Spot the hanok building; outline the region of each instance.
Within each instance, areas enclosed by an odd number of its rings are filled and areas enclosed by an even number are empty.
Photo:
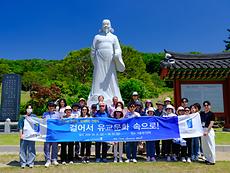
[[[214,54],[186,54],[171,52],[165,50],[166,53],[165,60],[161,61],[160,65],[161,67],[161,79],[173,81],[174,89],[174,95],[175,107],[180,106],[181,102],[181,98],[185,97],[189,99],[189,104],[195,103],[199,103],[202,105],[203,101],[208,100],[210,101],[212,106],[212,110],[215,114],[217,119],[221,119],[225,120],[224,130],[230,130],[230,52]]]

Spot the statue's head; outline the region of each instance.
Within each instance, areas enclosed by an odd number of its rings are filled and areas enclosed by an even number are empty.
[[[113,29],[112,29],[110,20],[106,19],[105,18],[102,22],[102,27],[101,31],[106,33],[106,34],[110,32],[113,32]]]

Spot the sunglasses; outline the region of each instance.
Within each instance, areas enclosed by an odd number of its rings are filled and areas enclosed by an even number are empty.
[[[185,112],[189,112],[191,110],[184,110]]]
[[[206,104],[203,106],[206,107],[210,105]]]
[[[101,105],[98,107],[105,107],[105,105]]]

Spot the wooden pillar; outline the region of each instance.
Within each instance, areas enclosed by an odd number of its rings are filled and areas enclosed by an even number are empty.
[[[177,107],[180,106],[181,102],[180,103],[181,97],[181,90],[180,81],[176,79],[174,81],[174,104],[175,108],[179,108]]]
[[[226,80],[224,87],[224,103],[225,121],[224,129],[222,130],[226,131],[230,131],[230,106],[229,108],[230,101],[230,89],[229,91],[230,85],[230,78],[229,76]]]

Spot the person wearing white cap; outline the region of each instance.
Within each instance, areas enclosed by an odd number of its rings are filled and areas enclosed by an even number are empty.
[[[180,106],[177,108],[177,115],[179,116],[180,115],[184,115],[184,107]]]
[[[114,142],[114,161],[115,163],[118,162],[118,157],[117,159],[118,155],[118,152],[117,151],[119,147],[119,161],[120,163],[123,162],[122,156],[123,152],[123,142]],[[113,115],[112,117],[116,119],[120,119],[123,118],[123,111],[121,107],[118,107],[114,110]]]
[[[167,157],[167,161],[171,161],[171,157],[170,157],[172,145],[172,140],[163,140],[162,143],[163,146],[164,144],[164,150],[165,154]],[[167,114],[163,115],[163,117],[167,117],[178,116],[172,112],[175,112],[175,108],[170,104],[168,104],[165,109],[166,113]],[[176,157],[173,155],[172,159],[175,161],[177,161]]]
[[[63,165],[66,165],[67,161],[71,164],[73,164],[73,152],[74,142],[61,142],[61,160]],[[62,117],[65,119],[66,118],[71,118],[72,110],[71,106],[66,106],[65,109],[64,113],[66,114]],[[67,155],[67,151],[66,149],[68,145],[68,153]]]
[[[166,97],[164,101],[166,105],[171,104],[171,100],[170,97]]]
[[[151,161],[155,162],[156,161],[155,156],[155,141],[146,141],[146,150],[147,162]],[[147,111],[147,116],[154,116],[154,111],[153,107],[149,107]]]
[[[192,147],[191,149],[192,142],[192,138],[184,138],[185,142],[186,140],[186,144],[185,146],[181,146],[181,161],[185,163],[186,162],[186,158],[187,158],[187,162],[190,163],[191,163],[191,155],[192,151],[191,153]],[[185,111],[190,109],[188,107],[184,107],[180,106],[179,108],[178,106],[177,112],[178,116],[182,115],[189,116],[189,114]]]
[[[170,104],[168,104],[165,109],[166,113],[167,114],[163,115],[163,117],[176,116],[178,116],[173,112],[175,112],[175,108]]]

